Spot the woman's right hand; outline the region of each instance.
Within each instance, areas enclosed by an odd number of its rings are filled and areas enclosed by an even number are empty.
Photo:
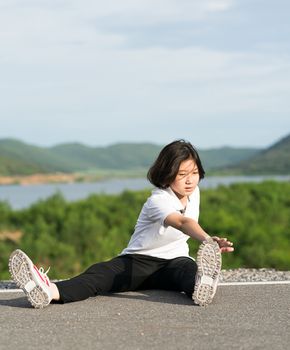
[[[227,240],[227,238],[222,238],[215,236],[213,236],[212,239],[217,242],[220,248],[220,250],[222,253],[229,252],[233,252],[234,250],[233,243]]]

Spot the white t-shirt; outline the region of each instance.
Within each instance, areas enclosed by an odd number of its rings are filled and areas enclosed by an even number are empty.
[[[164,224],[165,219],[169,214],[182,211],[184,208],[180,201],[169,186],[167,189],[157,189],[153,190],[151,195],[144,204],[136,224],[134,232],[127,246],[120,255],[129,254],[142,254],[167,259],[171,259],[183,256],[189,256],[189,248],[187,242],[189,236],[170,226]],[[188,201],[185,212],[180,214],[198,221],[199,213],[200,194],[198,186],[188,199]]]

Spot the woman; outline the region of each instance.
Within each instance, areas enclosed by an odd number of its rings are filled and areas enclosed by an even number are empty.
[[[149,180],[155,187],[151,195],[144,204],[136,224],[134,232],[127,247],[116,257],[109,261],[94,264],[81,274],[68,280],[52,283],[42,269],[38,269],[24,252],[18,249],[11,254],[9,261],[9,269],[13,279],[19,287],[23,289],[32,305],[37,308],[46,307],[51,301],[62,303],[82,300],[104,293],[112,293],[144,289],[163,289],[184,292],[193,299],[196,304],[207,305],[212,301],[215,294],[221,267],[221,252],[230,252],[234,250],[232,243],[225,238],[213,237],[206,233],[198,223],[200,194],[198,186],[199,181],[204,177],[204,171],[198,153],[190,143],[183,140],[177,140],[165,146],[161,151],[156,160],[149,170],[147,176]],[[190,237],[202,243],[197,254],[197,262],[189,256],[189,250],[187,241]]]

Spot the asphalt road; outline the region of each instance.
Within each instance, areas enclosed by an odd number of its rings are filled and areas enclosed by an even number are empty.
[[[193,305],[192,301],[184,295],[175,292],[157,291],[132,292],[92,298],[85,301],[61,305],[52,305],[42,310],[37,310],[32,308],[22,293],[0,293],[0,349],[6,350],[15,349],[83,349],[87,350],[94,349],[124,349],[128,350],[149,349],[207,349],[272,349],[276,350],[289,348],[290,338],[290,326],[289,322],[290,312],[290,283],[280,285],[254,285],[220,286],[212,304],[205,308]]]

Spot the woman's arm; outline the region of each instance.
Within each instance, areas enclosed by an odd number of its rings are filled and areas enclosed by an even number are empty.
[[[216,241],[219,245],[222,252],[231,252],[234,250],[233,243],[227,240],[227,238],[212,237],[206,233],[198,223],[198,222],[190,218],[184,216],[178,213],[173,213],[168,215],[164,221],[164,225],[171,226],[181,231],[192,238],[202,242],[211,238]]]
[[[184,216],[179,213],[173,213],[168,215],[164,221],[164,225],[171,226],[181,231],[192,238],[202,242],[210,238],[211,238],[202,228],[198,223],[198,222],[190,218]]]

